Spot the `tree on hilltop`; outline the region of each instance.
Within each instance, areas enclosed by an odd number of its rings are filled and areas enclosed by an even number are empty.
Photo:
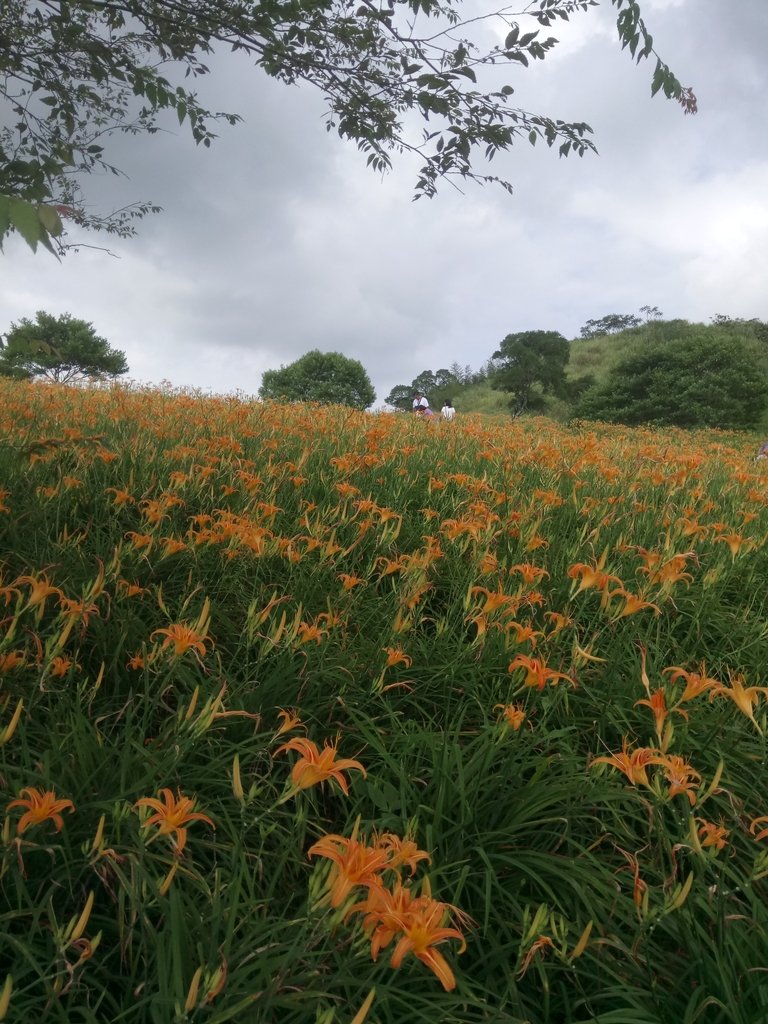
[[[536,330],[507,335],[493,356],[495,371],[491,377],[491,385],[493,389],[509,392],[512,396],[510,403],[513,415],[519,415],[527,409],[541,408],[543,393],[564,395],[566,384],[565,368],[570,358],[570,344],[559,332]]]
[[[289,4],[271,0],[81,0],[3,0],[0,9],[0,240],[11,230],[19,232],[34,250],[40,243],[54,252],[63,252],[65,222],[126,236],[134,232],[134,219],[158,208],[144,202],[107,215],[93,212],[85,192],[90,173],[119,173],[108,152],[111,135],[156,133],[167,111],[188,127],[196,143],[209,146],[218,122],[237,123],[239,115],[208,110],[188,83],[210,72],[206,61],[219,49],[247,52],[261,71],[287,84],[308,83],[320,91],[327,104],[327,127],[358,146],[375,173],[389,169],[393,152],[415,154],[421,163],[415,185],[415,196],[432,196],[446,177],[496,183],[511,191],[510,182],[486,172],[482,163],[521,141],[544,142],[562,155],[595,151],[588,123],[563,121],[513,105],[514,86],[497,81],[499,64],[517,71],[545,58],[557,44],[556,37],[541,35],[542,30],[596,5],[594,0],[532,0],[516,12],[507,7],[482,13],[459,0],[363,0],[358,5],[336,0]],[[637,0],[609,0],[617,12],[618,38],[636,60],[654,58],[651,94],[661,92],[680,103],[687,114],[696,111],[696,99],[657,54]],[[503,42],[488,46],[476,28],[492,18],[507,29]],[[413,132],[413,114],[420,115],[424,130]]]
[[[586,324],[580,329],[580,338],[585,339],[591,339],[619,333],[630,328],[638,326],[642,323],[641,317],[631,314],[614,314],[606,315],[600,318],[587,320]]]
[[[336,352],[324,353],[314,349],[292,363],[277,370],[264,371],[259,396],[264,399],[346,405],[363,410],[374,403],[376,395],[368,375],[361,362]]]
[[[744,334],[751,336],[764,343],[768,343],[768,323],[756,318],[747,319],[741,318],[735,318],[722,314],[716,314],[711,320],[712,324],[729,333]]]
[[[0,349],[0,375],[26,379],[39,377],[66,384],[89,380],[112,378],[128,372],[128,365],[124,353],[111,347],[105,338],[98,336],[92,324],[65,314],[57,317],[39,310],[34,321],[24,318],[12,325]]]
[[[411,410],[413,395],[415,389],[406,385],[395,385],[384,399],[385,404],[404,411]]]

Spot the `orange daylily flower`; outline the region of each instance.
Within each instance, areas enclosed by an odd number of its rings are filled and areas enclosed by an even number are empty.
[[[424,860],[431,863],[431,857],[426,851],[419,849],[415,841],[409,838],[403,838],[391,833],[386,833],[375,838],[375,846],[388,852],[389,856],[388,868],[396,870],[403,865],[409,866],[411,875],[415,873],[417,862]]]
[[[342,481],[335,484],[335,488],[344,499],[361,493],[359,488],[345,481]]]
[[[650,582],[665,585],[681,582],[690,583],[693,578],[691,574],[684,571],[689,559],[697,560],[696,552],[692,551],[673,555],[665,560],[663,554],[638,547],[638,552],[645,564],[638,571],[646,575]]]
[[[499,609],[503,609],[507,610],[509,614],[514,614],[518,609],[520,602],[519,596],[514,595],[510,595],[500,591],[491,591],[487,588],[479,586],[473,586],[470,590],[471,595],[479,593],[485,595],[485,601],[481,610],[483,615],[491,614]]]
[[[681,678],[685,680],[686,687],[680,699],[680,703],[690,700],[714,688],[722,686],[719,681],[706,675],[704,663],[702,662],[698,673],[694,672],[689,672],[678,666],[666,667],[661,673],[670,675],[670,682],[674,683]]]
[[[677,524],[681,529],[683,536],[694,536],[698,538],[706,537],[710,531],[710,526],[699,524],[698,520],[688,517],[683,517],[677,520]]]
[[[289,709],[291,710],[278,709],[278,716],[282,721],[282,723],[274,734],[273,740],[282,734],[297,728],[302,728],[304,727],[299,715],[298,709]]]
[[[734,560],[742,548],[749,550],[753,545],[752,541],[746,539],[741,535],[735,532],[723,533],[713,539],[713,542],[723,542],[727,544]]]
[[[65,676],[70,669],[81,667],[74,660],[66,656],[57,655],[53,657],[49,666],[51,676],[59,678]]]
[[[535,630],[529,625],[523,625],[513,620],[505,623],[504,630],[507,633],[515,632],[515,643],[520,644],[528,642],[531,644],[531,648],[535,651],[537,644],[537,639],[544,635],[541,631]]]
[[[12,651],[4,654],[0,654],[0,674],[8,672],[20,666],[25,664],[25,655],[21,652]]]
[[[742,713],[750,720],[762,735],[762,730],[755,719],[753,709],[757,704],[761,695],[768,695],[768,686],[757,686],[747,687],[743,685],[744,678],[743,674],[736,673],[729,670],[730,685],[721,684],[711,690],[709,699],[719,696],[725,696],[731,699]]]
[[[360,771],[365,778],[366,772],[361,763],[356,760],[344,758],[337,760],[338,737],[336,743],[330,744],[326,741],[321,752],[313,741],[302,737],[297,737],[275,749],[274,757],[284,751],[297,751],[301,756],[294,765],[291,774],[292,783],[295,790],[305,789],[329,779],[335,780],[345,795],[349,793],[348,782],[343,773],[352,769]]]
[[[71,800],[57,798],[53,790],[43,791],[33,787],[26,787],[21,790],[18,798],[8,803],[6,810],[16,807],[22,807],[26,808],[17,825],[17,831],[19,835],[23,834],[28,827],[39,824],[47,820],[52,820],[56,831],[61,831],[63,827],[62,811],[67,810],[74,813],[75,807]]]
[[[650,788],[650,783],[648,779],[646,769],[649,764],[659,764],[660,751],[656,748],[639,747],[630,753],[625,739],[622,751],[616,754],[594,758],[591,765],[602,763],[608,764],[623,772],[633,785],[643,785]]]
[[[410,668],[412,664],[412,658],[399,648],[388,647],[383,649],[387,656],[386,667],[392,667],[402,663],[406,668]]]
[[[97,607],[94,603],[87,603],[83,600],[77,600],[62,597],[59,602],[59,606],[63,616],[82,622],[83,629],[86,629],[92,615],[99,616],[99,611]]]
[[[321,856],[333,861],[333,869],[329,880],[330,904],[335,909],[343,904],[354,887],[360,885],[374,885],[378,883],[379,874],[388,867],[390,856],[388,850],[369,846],[354,838],[349,838],[329,833],[316,842],[308,851],[308,857]]]
[[[551,938],[545,935],[540,935],[532,944],[527,952],[517,976],[518,980],[522,979],[527,971],[534,957],[540,952],[554,948],[554,944]]]
[[[644,896],[648,888],[647,884],[640,876],[639,862],[637,856],[619,847],[616,848],[624,855],[633,874],[633,901],[639,909],[642,905]]]
[[[605,591],[611,583],[622,584],[619,577],[602,571],[606,558],[605,552],[598,562],[593,565],[585,563],[576,563],[570,566],[567,572],[568,577],[572,579],[582,578],[575,592],[577,594],[589,588],[594,588],[601,591]]]
[[[759,826],[768,824],[768,816],[760,816],[752,820],[749,829],[750,834],[754,836],[756,840],[761,840],[768,837],[768,827],[764,827],[760,832],[756,832]]]
[[[206,654],[206,643],[213,645],[213,641],[205,634],[200,634],[190,627],[180,623],[176,623],[164,628],[157,629],[151,633],[150,640],[159,635],[166,637],[160,646],[164,651],[172,646],[174,656],[180,656],[191,649],[199,656],[203,658]]]
[[[309,624],[301,621],[297,629],[297,633],[301,638],[299,642],[303,645],[314,640],[319,645],[326,634],[327,636],[327,630],[323,630],[316,624]]]
[[[393,573],[403,571],[408,568],[408,555],[401,555],[394,559],[389,559],[383,556],[376,559],[376,566],[382,566],[380,578]]]
[[[120,593],[127,597],[132,597],[141,595],[147,592],[146,588],[144,588],[137,584],[121,578],[117,582],[117,588]]]
[[[451,910],[447,905],[436,901],[431,901],[427,904],[415,906],[404,922],[403,934],[395,946],[390,962],[392,967],[399,968],[407,954],[411,952],[435,974],[446,991],[452,991],[456,985],[455,977],[448,963],[439,951],[433,948],[451,938],[457,939],[462,943],[459,952],[464,952],[466,945],[462,932],[455,928],[445,927],[445,921]]]
[[[417,585],[404,594],[400,601],[401,607],[405,607],[412,610],[419,604],[422,598],[428,591],[432,589],[432,584],[428,583],[422,583]]]
[[[460,539],[465,536],[470,536],[473,540],[478,540],[480,533],[488,528],[490,520],[482,520],[475,518],[454,519],[450,518],[443,521],[440,526],[440,529],[447,539],[452,541]],[[495,515],[492,519],[499,519]]]
[[[164,788],[160,790],[160,799],[147,797],[137,800],[134,807],[147,807],[156,812],[143,822],[142,827],[147,828],[157,824],[159,835],[171,835],[176,854],[181,855],[186,844],[187,836],[187,827],[190,822],[200,820],[215,828],[213,821],[207,816],[194,810],[196,799],[182,796],[179,790],[175,798],[170,788]]]
[[[494,572],[498,570],[499,564],[497,556],[491,552],[487,551],[478,562],[478,572],[482,575],[486,575]]]
[[[120,489],[113,487],[106,488],[105,493],[112,493],[114,496],[113,503],[116,507],[125,504],[135,504],[136,499],[133,497],[127,489]]]
[[[55,595],[60,599],[64,598],[62,591],[50,583],[47,576],[44,574],[38,578],[27,575],[18,577],[13,584],[27,584],[30,588],[29,598],[24,610],[36,608],[38,620],[42,617],[48,597]]]
[[[657,763],[662,766],[666,779],[670,784],[669,797],[684,793],[693,807],[696,802],[696,795],[694,790],[701,781],[701,775],[679,755],[663,755],[658,758]]]
[[[551,575],[546,570],[528,563],[521,563],[511,566],[508,570],[509,575],[518,574],[522,577],[523,581],[528,584],[534,584],[544,577],[548,577]]]
[[[187,544],[179,539],[169,536],[165,536],[160,538],[163,543],[163,557],[169,557],[187,549]]]
[[[391,890],[379,884],[369,884],[366,899],[353,905],[348,912],[348,917],[357,912],[363,915],[363,928],[370,937],[371,943],[371,958],[376,961],[381,950],[387,947],[395,936],[403,930],[403,926],[415,909],[429,902],[429,897],[423,896],[415,897],[411,888],[406,888],[398,878]]]
[[[663,731],[665,721],[670,712],[666,704],[666,698],[663,690],[656,690],[646,698],[636,701],[634,706],[643,705],[651,709],[654,719],[654,725],[656,734],[660,738]],[[687,713],[681,709],[676,707],[671,710],[687,718]]]
[[[525,669],[526,675],[523,685],[535,687],[539,690],[543,690],[548,682],[556,686],[560,679],[565,680],[575,686],[574,680],[566,674],[549,668],[544,661],[538,658],[530,657],[520,654],[514,658],[507,668],[510,673],[519,668]]]
[[[695,551],[672,556],[651,575],[651,580],[666,585],[682,582],[689,584],[693,581],[693,576],[691,573],[684,571],[687,563],[687,559],[691,558],[696,559]]]
[[[125,535],[125,537],[130,539],[132,547],[137,550],[147,549],[147,553],[153,544],[153,539],[151,535],[141,534],[136,531],[128,531]]]
[[[503,717],[508,725],[512,727],[514,731],[519,731],[526,717],[526,713],[518,704],[495,704],[493,710],[501,709]]]
[[[724,848],[727,844],[727,837],[729,832],[722,824],[718,826],[714,823],[700,818],[695,818],[696,822],[700,823],[699,827],[697,831],[702,848],[713,847],[718,851]]]
[[[366,584],[366,580],[357,576],[345,573],[340,573],[337,577],[342,583],[344,591],[351,591],[354,587]]]
[[[573,619],[557,612],[552,611],[544,612],[544,617],[552,622],[552,627],[548,635],[553,636],[568,627],[573,625]]]
[[[660,614],[660,608],[655,604],[644,600],[639,596],[628,591],[621,587],[607,594],[609,601],[616,596],[624,597],[625,605],[617,617],[620,618],[634,614],[646,608],[650,608],[654,610],[656,614]]]

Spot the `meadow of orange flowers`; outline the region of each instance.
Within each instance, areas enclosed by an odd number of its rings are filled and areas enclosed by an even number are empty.
[[[749,438],[526,420],[493,425],[479,419],[427,424],[410,418],[121,387],[88,390],[1,382],[0,747],[3,809],[0,1020],[167,1022],[446,1022],[653,1024],[768,1021],[768,787],[765,734],[768,723],[768,478]]]

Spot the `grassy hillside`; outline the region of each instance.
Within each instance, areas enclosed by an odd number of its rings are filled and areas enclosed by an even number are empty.
[[[691,323],[685,320],[676,319],[667,321],[656,321],[611,335],[590,339],[577,338],[571,341],[571,356],[566,371],[567,378],[571,383],[590,376],[596,385],[603,383],[616,364],[624,358],[634,355],[659,342],[667,342],[672,345],[694,333],[711,333],[713,337],[725,330],[738,336],[765,342],[765,369],[768,374],[768,339],[761,336],[761,326],[753,323],[735,322],[729,325],[710,325]],[[500,418],[508,416],[509,396],[492,388],[489,380],[461,389],[454,400],[460,413],[478,413]],[[544,415],[562,422],[567,421],[572,413],[568,402],[546,395]],[[768,430],[768,410],[759,430]]]
[[[541,418],[494,423],[475,415],[427,425],[414,417],[119,388],[87,390],[0,381],[0,763],[2,932],[0,947],[0,1020],[63,1024],[757,1024],[768,1019],[768,845],[766,625],[768,618],[768,473],[745,442],[715,433],[565,427]]]

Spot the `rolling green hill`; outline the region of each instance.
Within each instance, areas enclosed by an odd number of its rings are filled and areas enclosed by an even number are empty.
[[[768,325],[759,321],[725,320],[708,325],[676,319],[654,321],[613,334],[587,339],[580,338],[571,340],[571,357],[566,371],[569,384],[578,386],[578,382],[589,382],[593,385],[605,384],[617,364],[628,357],[639,356],[658,343],[668,343],[671,347],[693,337],[711,337],[713,341],[726,335],[753,343],[756,356],[768,377]],[[456,390],[454,401],[459,413],[479,413],[496,417],[508,416],[509,396],[493,389],[490,378]],[[574,408],[572,402],[546,395],[544,414],[562,422],[573,415]],[[768,410],[763,416],[759,429],[768,429]]]

